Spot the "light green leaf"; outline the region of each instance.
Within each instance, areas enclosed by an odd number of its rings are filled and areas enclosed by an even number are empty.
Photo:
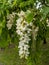
[[[28,23],[32,22],[33,18],[33,13],[29,13],[26,15],[26,19]]]
[[[45,19],[46,16],[49,12],[49,7],[44,6],[42,10],[43,16],[42,15],[43,19]]]

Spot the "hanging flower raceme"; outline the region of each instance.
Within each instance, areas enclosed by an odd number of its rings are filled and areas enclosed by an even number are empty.
[[[17,13],[12,12],[12,14],[7,15],[7,20],[8,18],[7,25],[8,30],[11,29],[12,26],[14,21],[15,15]]]
[[[17,21],[16,19],[16,33],[20,36],[19,41],[19,47],[18,45],[19,50],[19,54],[20,58],[26,58],[26,60],[29,54],[30,54],[28,49],[31,48],[29,46],[29,42],[31,39],[30,40],[31,32],[32,31],[30,27],[32,26],[32,23],[28,23],[25,19],[25,12],[21,11],[22,12],[18,13],[19,18],[18,19]]]

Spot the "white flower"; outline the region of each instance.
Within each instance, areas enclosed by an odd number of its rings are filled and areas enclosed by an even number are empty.
[[[11,30],[12,24],[7,24],[8,31],[10,28]]]
[[[22,16],[21,19],[20,17],[17,21],[16,19],[17,24],[20,24],[23,20]]]
[[[34,3],[34,7],[35,5],[37,10],[38,9],[42,7],[41,1],[40,3],[38,0]]]
[[[21,17],[25,16],[25,12],[21,11],[22,12],[18,13],[18,16]]]
[[[41,7],[42,7],[41,2],[38,2],[36,7],[37,9]]]
[[[30,49],[29,45],[24,45],[24,50],[27,50],[27,52],[29,47]]]
[[[21,36],[24,34],[19,30],[17,30],[16,33]]]
[[[25,45],[24,42],[20,41],[19,44],[18,48],[20,48],[22,46],[23,47]]]
[[[29,46],[25,44],[23,44],[25,45],[18,48],[20,48],[19,52],[19,56],[22,57],[22,56],[26,58],[28,57],[28,54],[30,54],[28,50]]]
[[[19,51],[19,55],[23,55],[24,53],[24,51]]]

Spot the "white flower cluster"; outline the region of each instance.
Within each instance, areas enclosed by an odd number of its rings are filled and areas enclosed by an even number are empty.
[[[7,26],[8,30],[11,29],[12,26],[14,21],[15,15],[15,13],[13,11],[11,15],[10,13],[7,17],[8,21],[7,22]]]
[[[38,9],[42,7],[41,1],[40,3],[38,0],[36,1],[37,2],[33,4],[37,7],[35,8]]]
[[[31,39],[30,40],[31,31],[32,31],[30,27],[32,26],[32,23],[30,23],[26,22],[25,17],[25,12],[21,11],[22,12],[18,13],[19,18],[18,19],[17,21],[16,19],[16,33],[20,36],[19,41],[19,47],[18,45],[19,50],[19,54],[20,58],[26,58],[26,60],[29,54],[30,54],[28,49],[31,48],[29,46],[29,42]]]

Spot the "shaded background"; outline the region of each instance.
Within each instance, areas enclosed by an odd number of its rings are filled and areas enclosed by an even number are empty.
[[[0,49],[0,65],[27,65],[27,64],[26,60],[22,59],[20,59],[18,54],[18,50],[17,46],[15,47],[13,47],[12,45],[10,46],[9,47],[4,49],[5,48]],[[41,49],[42,52],[41,63],[39,64],[44,65],[49,65],[49,42],[48,40],[46,44],[42,44]],[[33,52],[32,51],[32,53],[33,53]]]

